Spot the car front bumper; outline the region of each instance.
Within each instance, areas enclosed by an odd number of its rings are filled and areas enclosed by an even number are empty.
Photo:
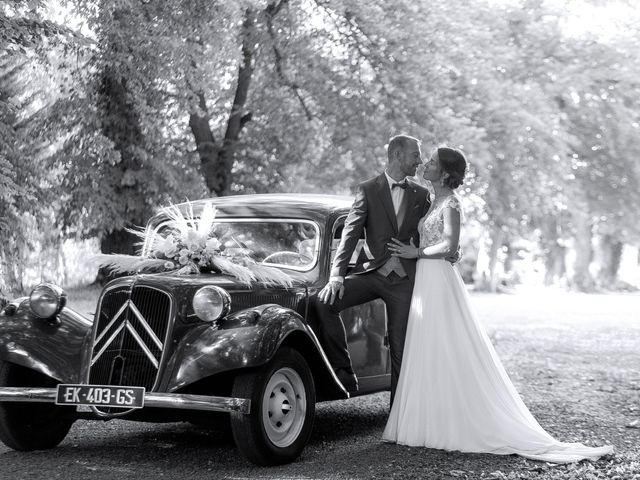
[[[250,412],[251,399],[172,393],[144,392],[144,408],[149,407],[222,412],[237,412],[246,414]],[[57,393],[56,388],[5,387],[0,387],[0,402],[29,402],[56,403]]]

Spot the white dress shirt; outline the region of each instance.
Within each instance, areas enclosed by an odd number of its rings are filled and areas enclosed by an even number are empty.
[[[397,187],[393,188],[393,183],[401,183],[405,181],[405,178],[399,181],[397,181],[388,175],[385,169],[385,175],[388,182],[395,213],[397,218],[398,213],[404,197],[405,189]]]

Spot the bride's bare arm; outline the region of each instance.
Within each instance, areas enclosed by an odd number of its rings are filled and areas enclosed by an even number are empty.
[[[409,245],[404,244],[396,239],[393,239],[389,245],[392,255],[404,258],[423,258],[432,259],[451,258],[456,252],[459,245],[461,218],[460,213],[456,208],[448,207],[443,209],[443,228],[442,241],[436,244],[423,248],[416,247],[411,240]]]

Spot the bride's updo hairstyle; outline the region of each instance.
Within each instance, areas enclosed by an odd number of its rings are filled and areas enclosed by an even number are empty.
[[[455,189],[463,184],[467,168],[467,161],[464,155],[460,150],[448,147],[440,147],[436,150],[439,163],[443,171],[443,185],[451,189]]]

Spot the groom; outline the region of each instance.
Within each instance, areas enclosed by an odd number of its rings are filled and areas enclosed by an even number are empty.
[[[413,176],[421,160],[420,141],[410,136],[398,135],[390,139],[387,152],[388,160],[386,169],[383,173],[358,185],[355,199],[344,225],[341,241],[334,259],[329,282],[318,294],[317,310],[323,347],[339,379],[348,391],[355,392],[358,388],[347,347],[346,333],[338,312],[350,307],[380,298],[385,301],[388,321],[387,328],[390,346],[392,371],[391,384],[391,403],[394,396],[399,375],[416,265],[415,260],[392,257],[387,245],[393,237],[407,244],[411,238],[415,244],[419,245],[418,220],[426,214],[430,204],[427,188],[406,180],[406,176]],[[351,274],[347,275],[349,260],[364,231],[366,235],[366,241],[370,257],[359,263]]]

